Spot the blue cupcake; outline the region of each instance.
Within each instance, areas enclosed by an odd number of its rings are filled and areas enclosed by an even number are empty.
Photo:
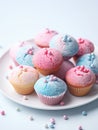
[[[62,55],[64,58],[66,60],[72,57],[78,52],[79,48],[79,46],[77,42],[73,37],[69,35],[65,35],[61,36],[59,35],[57,35],[53,37],[49,44],[50,47],[58,50],[62,53]]]
[[[34,49],[32,45],[26,45],[20,48],[19,49],[16,54],[16,62],[20,65],[21,65],[33,66],[32,60],[34,53]]]
[[[90,54],[85,54],[78,59],[76,63],[77,66],[83,65],[94,72],[96,76],[97,74],[98,76],[98,57],[93,53],[88,53]]]
[[[67,90],[67,86],[65,82],[59,78],[53,75],[49,75],[44,77],[43,77],[38,80],[37,81],[34,86],[34,88],[40,100],[44,103],[48,105],[54,105],[59,103],[63,98]]]

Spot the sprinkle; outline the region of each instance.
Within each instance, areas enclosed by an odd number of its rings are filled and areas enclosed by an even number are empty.
[[[5,111],[3,109],[1,112],[2,117],[3,116],[5,115]]]
[[[8,79],[8,76],[4,77],[7,79]]]
[[[67,41],[70,42],[72,41],[70,36],[69,38],[68,36]]]
[[[11,65],[10,64],[9,69],[13,69],[13,66]]]
[[[24,101],[25,100],[28,100],[27,96],[23,96]]]
[[[83,130],[82,126],[80,126],[79,125],[78,130]]]
[[[51,118],[50,121],[52,124],[55,124],[55,119],[53,118]]]
[[[20,112],[20,108],[16,108],[16,111],[19,112]]]
[[[29,119],[32,121],[35,119],[31,116],[29,116]]]
[[[49,55],[53,55],[51,51],[50,50]]]
[[[31,49],[29,49],[27,53],[28,54],[33,55],[33,50]]]
[[[49,129],[47,128],[49,128],[47,123],[46,125],[45,123],[45,128]]]
[[[82,115],[85,116],[87,116],[87,112],[86,111],[82,111]]]
[[[94,64],[89,65],[92,67],[90,68],[94,68]]]
[[[81,38],[79,38],[78,41],[80,44],[85,42],[84,41],[82,38]]]
[[[66,115],[63,116],[64,120],[68,120],[68,116]]]
[[[64,100],[63,102],[62,100],[60,103],[61,106],[64,106],[65,104]]]
[[[49,127],[53,129],[55,128],[54,124],[50,124]]]
[[[23,66],[21,65],[18,67],[23,68]]]
[[[48,82],[45,78],[44,83],[48,83]]]

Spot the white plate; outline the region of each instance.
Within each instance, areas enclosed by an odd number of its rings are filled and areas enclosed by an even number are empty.
[[[0,59],[0,85],[1,83],[0,88],[1,92],[7,97],[13,101],[22,105],[33,108],[37,109],[50,110],[57,110],[66,109],[73,108],[84,105],[85,104],[89,103],[97,99],[98,99],[98,85],[94,85],[94,86],[90,93],[87,95],[83,97],[77,97],[73,96],[67,92],[67,93],[64,99],[65,105],[63,106],[58,105],[54,106],[50,106],[46,105],[39,101],[39,100],[36,94],[34,93],[30,95],[26,96],[28,97],[28,100],[24,100],[23,97],[23,95],[19,95],[18,92],[17,94],[9,82],[6,78],[6,77],[8,74],[9,69],[9,65],[12,65],[13,64],[9,56],[9,51],[7,51]]]

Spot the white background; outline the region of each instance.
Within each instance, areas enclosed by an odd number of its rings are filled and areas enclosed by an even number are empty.
[[[39,32],[46,28],[54,29],[55,30],[61,33],[67,33],[75,37],[75,38],[82,37],[86,38],[90,40],[95,44],[97,45],[98,43],[98,1],[96,0],[0,0],[0,45],[3,46],[3,49],[6,49],[17,42],[20,41],[26,40],[32,38]],[[24,107],[11,101],[6,98],[1,94],[0,95],[0,112],[3,108],[6,112],[6,116],[1,116],[0,114],[0,130],[23,130],[21,129],[28,130],[34,129],[39,130],[45,130],[44,125],[48,122],[51,117],[54,117],[56,121],[56,125],[55,130],[78,130],[79,125],[83,126],[84,130],[98,130],[98,100],[95,101],[89,104],[76,108],[68,110],[56,111],[49,111],[37,110]],[[82,116],[81,111],[85,110],[89,113],[86,117]],[[68,121],[63,120],[63,115],[66,114],[70,117]],[[29,118],[30,114],[34,117],[34,121],[30,121]],[[17,107],[21,109],[21,111],[17,113],[16,109]],[[2,52],[1,48],[0,51]]]

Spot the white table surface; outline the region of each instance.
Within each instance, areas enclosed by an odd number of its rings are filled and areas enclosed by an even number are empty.
[[[92,41],[97,45],[98,43],[98,1],[96,0],[0,0],[0,46],[2,47],[0,50],[0,55],[6,51],[6,49],[17,42],[25,40],[32,38],[40,31],[46,28],[48,28],[56,30],[59,32],[63,33],[67,33],[75,37],[75,38],[82,37],[86,38]],[[46,110],[39,110],[28,108],[13,102],[8,99],[3,95],[0,92],[0,111],[4,110],[7,114],[4,116],[0,115],[0,130],[35,130],[45,130],[46,128],[44,127],[47,122],[53,117],[56,121],[55,128],[53,129],[58,130],[77,130],[80,125],[83,127],[83,130],[98,130],[98,100],[92,102],[83,106],[71,109],[65,110],[50,111]],[[64,114],[68,115],[69,119],[64,121],[63,116]],[[82,111],[87,111],[87,116],[85,116],[81,115]],[[28,118],[33,115],[34,120],[32,121]],[[20,110],[20,112],[15,111],[18,107]]]

